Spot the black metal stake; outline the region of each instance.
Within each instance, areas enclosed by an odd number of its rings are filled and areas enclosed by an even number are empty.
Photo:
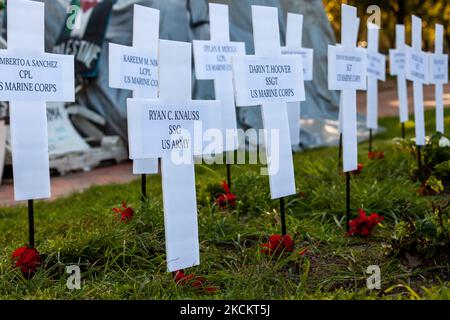
[[[369,152],[372,152],[372,136],[373,134],[372,129],[369,129]]]
[[[350,172],[346,172],[346,230],[349,231],[350,225],[349,226],[350,216],[350,176]]]
[[[417,150],[418,164],[418,172],[419,180],[422,181],[423,179],[423,172],[422,165],[421,148],[422,148],[421,146],[417,146]]]
[[[405,124],[403,121],[401,125],[402,125],[402,139],[405,139]]]
[[[28,209],[29,229],[29,246],[30,248],[34,248],[35,246],[35,239],[34,220],[34,204],[33,200],[28,200]]]
[[[231,188],[231,165],[229,164],[226,165],[227,169],[227,183],[230,188]]]
[[[340,169],[341,165],[342,149],[342,141],[343,137],[342,133],[340,133],[339,142],[338,159],[338,169]]]
[[[141,194],[142,192],[141,198],[142,202],[145,202],[147,197],[146,183],[147,184],[146,174],[142,174],[141,177]]]
[[[281,220],[282,234],[284,237],[287,233],[286,221],[285,214],[285,201],[283,196],[281,199],[280,197],[280,206]]]

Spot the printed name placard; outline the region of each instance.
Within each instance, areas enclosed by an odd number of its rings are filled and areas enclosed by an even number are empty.
[[[277,101],[281,102],[290,102],[301,101],[305,99],[304,87],[302,86],[303,76],[302,60],[292,56],[282,56],[276,57],[276,62],[270,57],[243,56],[241,57],[233,57],[233,73],[235,84],[235,88],[247,88],[247,90],[238,90],[235,92],[237,105],[243,105],[250,106],[263,104],[265,102],[273,102]]]
[[[203,133],[209,129],[215,129],[220,130],[221,126],[220,117],[220,101],[195,101],[181,106],[163,102],[159,100],[152,101],[147,99],[128,99],[127,104],[127,111],[130,118],[129,123],[138,124],[129,127],[130,141],[134,142],[133,146],[130,145],[130,159],[137,159],[159,157],[163,154],[173,151],[180,150],[190,150],[192,155],[201,155],[203,150],[202,141]],[[195,140],[198,145],[193,145],[194,137],[197,134],[201,134]],[[151,128],[151,130],[142,130],[139,128]],[[194,128],[200,131],[194,132]],[[151,141],[154,143],[147,143]]]
[[[374,76],[377,79],[381,81],[385,81],[386,77],[386,58],[384,55],[377,52],[372,52],[368,51],[367,54],[367,73]]]
[[[361,90],[365,90],[367,82],[366,78],[367,74],[367,56],[364,49],[346,49],[341,47],[329,46],[328,49],[328,69],[329,75],[328,79],[329,81],[328,85],[330,90],[342,90],[346,89]]]
[[[411,81],[416,82],[424,83],[428,83],[429,67],[429,57],[427,53],[420,51],[415,50],[408,46],[406,46],[405,53],[405,58],[406,78]]]
[[[448,55],[438,54],[434,54],[430,56],[430,81],[434,84],[446,84],[448,81]]]
[[[46,100],[54,102],[73,101],[74,97],[73,81],[66,80],[73,78],[74,70],[74,57],[67,55],[59,55],[46,53],[40,54],[32,53],[28,54],[23,51],[19,53],[14,53],[4,50],[0,50],[0,100],[31,101],[37,101],[42,100],[44,94]]]
[[[140,51],[133,48],[110,43],[110,61],[113,62],[115,67],[110,67],[110,86],[116,88],[121,88],[129,90],[146,90],[156,93],[158,89],[158,63],[157,56],[153,57],[141,54]]]
[[[390,69],[390,74],[393,75],[404,75],[405,73],[405,52],[401,50],[395,49],[391,49],[390,51],[389,49]]]
[[[301,57],[302,61],[304,81],[312,81],[313,79],[313,49],[307,48],[295,48],[283,47],[282,50],[282,54],[285,55],[296,55]]]
[[[230,42],[204,41],[193,40],[194,56],[194,60],[196,67],[196,74],[199,79],[215,79],[221,76],[225,73],[232,73],[231,57],[239,55],[241,56],[245,55],[245,44],[237,42],[236,43]]]

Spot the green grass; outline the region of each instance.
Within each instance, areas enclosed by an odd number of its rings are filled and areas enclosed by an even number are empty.
[[[380,120],[387,132],[377,136],[374,147],[385,151],[385,160],[367,161],[367,143],[359,145],[360,160],[365,166],[362,174],[352,177],[352,209],[363,208],[387,217],[370,239],[348,238],[344,231],[345,193],[345,178],[337,171],[337,148],[323,148],[294,154],[297,188],[302,195],[287,198],[288,231],[296,239],[296,251],[308,248],[306,255],[293,254],[282,258],[270,258],[260,253],[259,246],[271,233],[280,233],[278,201],[270,201],[267,177],[259,175],[259,166],[233,166],[233,191],[240,198],[236,210],[220,210],[215,206],[212,192],[225,176],[225,166],[210,166],[198,165],[196,169],[201,257],[201,265],[186,271],[204,276],[211,285],[220,288],[215,294],[206,294],[193,289],[180,287],[175,284],[171,274],[166,272],[164,234],[160,177],[152,176],[149,181],[150,201],[144,205],[140,204],[139,180],[129,184],[94,187],[66,198],[36,204],[36,240],[38,249],[43,256],[43,268],[30,280],[26,280],[10,261],[14,249],[25,244],[27,239],[27,210],[22,206],[0,208],[0,299],[181,299],[185,298],[242,299],[449,299],[450,264],[429,260],[416,267],[386,255],[386,242],[392,235],[396,222],[406,215],[420,217],[431,210],[431,198],[417,196],[418,183],[411,180],[411,173],[417,162],[410,153],[400,153],[390,140],[401,133],[397,117]],[[78,264],[82,270],[82,290],[67,290],[65,265]],[[128,225],[114,220],[112,207],[119,206],[123,199],[135,209],[135,219]],[[366,288],[366,267],[375,263],[381,267],[382,289],[371,291]],[[434,113],[426,112],[427,133],[434,131]],[[407,126],[407,136],[413,136],[413,126]],[[446,109],[446,127],[450,126],[450,116]]]

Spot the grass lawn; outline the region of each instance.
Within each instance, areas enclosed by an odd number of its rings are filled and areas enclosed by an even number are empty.
[[[287,198],[287,221],[289,234],[296,239],[295,253],[276,258],[262,254],[259,247],[272,233],[280,233],[278,201],[270,201],[268,177],[259,175],[259,166],[252,165],[233,166],[233,181],[232,190],[239,198],[237,209],[221,210],[214,204],[214,191],[225,177],[225,166],[198,165],[196,169],[201,255],[201,265],[185,271],[204,276],[209,284],[220,289],[212,294],[176,285],[171,274],[166,272],[164,234],[160,176],[152,176],[149,183],[150,201],[142,206],[140,202],[140,181],[128,184],[94,187],[84,192],[51,202],[38,202],[35,207],[36,237],[37,248],[43,257],[43,266],[31,280],[26,280],[11,262],[11,253],[27,241],[27,211],[25,207],[0,207],[0,299],[181,299],[186,298],[241,299],[450,299],[450,261],[436,257],[427,259],[409,258],[396,258],[388,255],[388,240],[392,237],[396,223],[406,216],[418,218],[431,211],[431,202],[446,195],[424,197],[417,194],[419,183],[412,180],[411,173],[416,165],[416,158],[409,152],[400,152],[391,140],[402,132],[397,118],[381,119],[381,124],[388,130],[376,137],[374,148],[385,151],[385,160],[367,160],[367,143],[359,145],[360,160],[364,165],[363,173],[352,177],[352,207],[356,216],[358,208],[384,215],[385,219],[368,239],[345,236],[345,177],[339,174],[337,168],[337,148],[322,148],[295,154],[294,159],[298,195]],[[67,290],[65,265],[78,264],[82,271],[82,290]],[[122,199],[135,209],[135,217],[128,225],[114,219],[112,208],[120,206]],[[366,268],[370,265],[379,265],[381,269],[381,290],[369,290],[366,286]],[[434,112],[427,111],[427,133],[434,132]],[[407,125],[407,137],[413,137],[413,125]],[[450,129],[450,112],[446,109],[446,127]],[[308,251],[303,255],[297,254],[306,247]]]

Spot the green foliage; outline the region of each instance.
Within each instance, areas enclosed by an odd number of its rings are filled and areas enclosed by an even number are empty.
[[[401,257],[407,255],[417,255],[424,258],[439,258],[440,255],[443,255],[443,261],[448,261],[450,257],[450,216],[447,209],[450,202],[448,199],[444,204],[437,201],[432,203],[433,211],[426,214],[424,218],[417,220],[409,218],[398,223],[396,226],[393,238],[391,239],[389,247],[390,253],[397,257]]]

